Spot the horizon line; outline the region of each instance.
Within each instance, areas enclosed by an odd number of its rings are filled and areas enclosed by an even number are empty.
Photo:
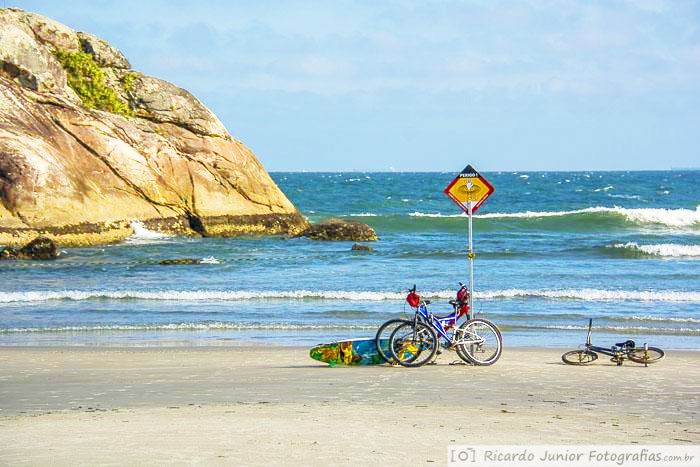
[[[503,170],[478,169],[480,172],[501,173],[522,173],[526,172],[535,173],[572,173],[615,172],[635,173],[644,172],[687,172],[700,171],[700,166],[693,168],[648,169],[616,169],[612,170],[602,169],[580,170]],[[297,170],[271,170],[267,173],[449,173],[454,172],[458,174],[459,170],[378,170],[361,170],[357,169],[339,170],[311,170],[307,169]]]

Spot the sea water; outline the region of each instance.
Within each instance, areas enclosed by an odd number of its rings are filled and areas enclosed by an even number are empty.
[[[411,312],[404,300],[407,289],[416,284],[420,294],[433,300],[429,310],[439,314],[450,312],[448,301],[467,278],[467,219],[442,192],[455,173],[272,173],[273,179],[311,222],[334,216],[358,220],[373,226],[381,240],[372,244],[373,252],[351,251],[352,242],[322,242],[299,238],[263,237],[237,238],[188,238],[159,235],[134,222],[135,235],[121,244],[89,248],[64,248],[60,260],[0,262],[0,345],[233,345],[243,343],[303,345],[350,337],[371,336],[384,319]],[[483,173],[497,189],[474,218],[476,311],[502,328],[506,346],[575,346],[584,342],[589,317],[594,319],[594,344],[607,345],[629,338],[669,348],[700,349],[700,171],[667,171],[663,172],[513,172]],[[170,258],[199,258],[202,264],[166,266],[158,262]]]

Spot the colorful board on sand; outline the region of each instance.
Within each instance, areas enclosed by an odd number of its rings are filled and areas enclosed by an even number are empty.
[[[318,345],[310,350],[310,358],[326,363],[331,366],[342,365],[374,365],[386,363],[377,350],[374,338],[368,339],[355,339]],[[388,339],[383,339],[381,343],[383,350],[388,354]]]

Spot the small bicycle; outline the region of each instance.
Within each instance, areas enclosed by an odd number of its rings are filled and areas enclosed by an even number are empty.
[[[563,362],[570,365],[587,365],[592,363],[598,359],[598,353],[604,354],[612,357],[611,361],[621,366],[626,358],[635,363],[646,365],[660,361],[665,355],[664,351],[658,348],[649,346],[645,343],[643,347],[636,347],[635,341],[629,340],[616,344],[608,348],[601,347],[592,345],[591,341],[592,329],[592,318],[589,322],[587,338],[583,349],[567,352],[562,355]]]
[[[455,350],[461,359],[468,363],[478,365],[491,365],[499,359],[502,351],[502,337],[500,331],[494,323],[482,318],[471,318],[468,303],[469,296],[467,287],[460,283],[461,287],[457,293],[457,299],[450,301],[454,311],[444,316],[436,316],[427,310],[430,300],[422,300],[416,292],[416,286],[409,290],[406,300],[415,310],[413,319],[397,319],[389,320],[380,327],[375,338],[377,349],[387,362],[394,362],[407,367],[421,366],[431,361],[436,354],[443,340],[442,346],[450,350]],[[459,326],[458,321],[463,315],[467,319]],[[387,341],[385,336],[389,332],[388,345],[384,345]]]

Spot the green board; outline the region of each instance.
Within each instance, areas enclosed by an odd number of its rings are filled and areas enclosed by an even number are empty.
[[[352,340],[342,341],[318,345],[310,350],[310,358],[326,363],[332,366],[341,365],[376,365],[386,363],[377,350],[374,339],[354,339]],[[388,355],[388,339],[383,339],[381,343],[383,349]]]

